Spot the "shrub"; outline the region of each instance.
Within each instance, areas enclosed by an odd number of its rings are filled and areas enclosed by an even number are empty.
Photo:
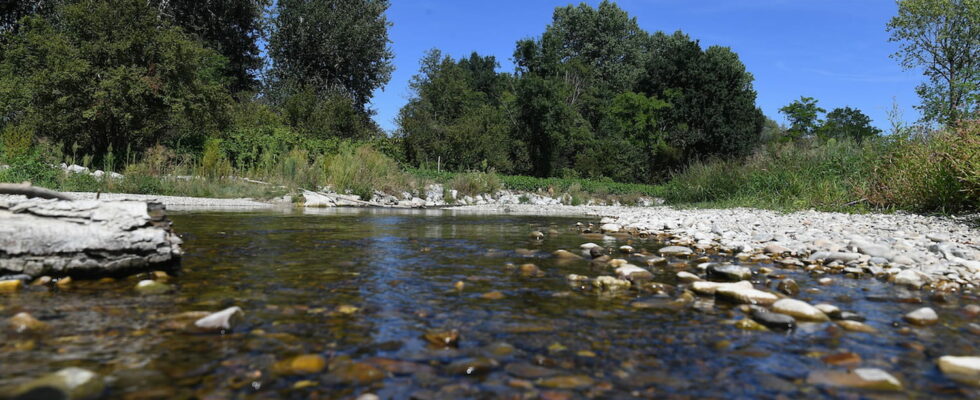
[[[357,147],[346,146],[337,154],[324,158],[323,162],[326,182],[339,192],[350,192],[365,200],[370,199],[375,189],[390,194],[411,190],[413,183],[409,176],[403,173],[395,161],[365,145]]]
[[[452,188],[464,195],[473,196],[488,193],[495,193],[501,189],[502,185],[498,176],[493,172],[468,172],[456,175],[449,184]]]
[[[222,148],[220,139],[211,138],[206,141],[202,155],[200,164],[197,170],[198,175],[211,179],[218,179],[228,177],[232,174],[232,169],[231,164]],[[152,172],[147,169],[146,173]]]

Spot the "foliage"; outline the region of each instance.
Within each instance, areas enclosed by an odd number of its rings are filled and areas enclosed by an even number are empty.
[[[327,158],[323,161],[326,183],[339,192],[349,192],[359,196],[364,200],[371,199],[375,190],[391,194],[400,193],[413,188],[413,182],[410,176],[404,174],[393,160],[367,146],[344,146],[338,153]]]
[[[475,196],[481,194],[493,194],[502,189],[502,184],[497,174],[490,172],[469,172],[457,174],[449,183],[449,187],[456,190],[462,195]]]
[[[816,135],[823,139],[838,138],[849,138],[859,141],[879,135],[882,131],[875,127],[871,126],[869,117],[859,110],[848,107],[837,108],[828,113],[825,120],[821,126],[816,129]]]
[[[20,30],[9,37],[0,60],[0,121],[29,127],[37,135],[47,137],[64,146],[76,143],[86,153],[104,155],[109,148],[142,150],[156,143],[171,143],[192,147],[222,128],[229,99],[221,73],[225,64],[222,56],[203,47],[176,27],[158,19],[156,11],[141,0],[81,0],[57,7],[50,19],[37,16],[26,17]]]
[[[899,42],[900,50],[893,55],[905,69],[921,68],[928,80],[916,89],[924,103],[919,107],[925,120],[951,125],[963,120],[980,118],[980,45],[980,1],[972,0],[899,0],[898,5],[898,15],[892,18],[887,25],[891,42]]]
[[[374,90],[383,87],[391,77],[393,54],[389,47],[387,29],[390,24],[384,14],[389,5],[388,0],[278,0],[272,21],[272,30],[268,45],[269,54],[273,61],[271,73],[278,85],[286,87],[287,95],[290,87],[302,89],[309,84],[318,95],[338,93],[350,99],[358,110],[363,110]]]
[[[779,112],[785,114],[790,123],[790,127],[787,131],[791,138],[797,139],[811,137],[822,122],[819,119],[819,114],[827,111],[817,105],[817,100],[811,97],[800,96],[800,99],[794,101],[788,105],[781,108]]]
[[[363,140],[372,138],[378,134],[378,129],[368,115],[359,110],[359,105],[355,104],[350,98],[335,92],[317,94],[311,86],[306,87],[292,93],[286,97],[281,105],[281,111],[285,123],[304,136],[315,139],[326,139],[333,138]]]

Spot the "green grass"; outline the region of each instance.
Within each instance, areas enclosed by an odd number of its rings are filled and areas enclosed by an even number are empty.
[[[658,186],[641,184],[619,183],[608,180],[596,180],[577,178],[541,178],[517,175],[502,175],[489,173],[496,176],[503,188],[511,190],[529,192],[545,192],[554,194],[567,193],[571,191],[581,191],[588,194],[603,196],[612,195],[640,195],[654,197],[660,196],[662,188]],[[407,169],[408,173],[417,177],[426,179],[445,184],[451,184],[461,176],[478,176],[482,173],[465,173],[441,171],[441,172],[425,169]]]

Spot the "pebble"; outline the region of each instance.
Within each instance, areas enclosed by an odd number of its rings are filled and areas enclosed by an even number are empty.
[[[774,254],[779,255],[792,252],[788,248],[774,243],[770,243],[764,247],[764,252],[768,254]]]
[[[499,366],[499,364],[495,359],[484,357],[473,357],[455,361],[447,366],[447,370],[450,374],[457,375],[483,375],[488,373]]]
[[[777,286],[777,290],[782,293],[793,296],[798,294],[800,290],[798,283],[794,279],[788,278],[780,281]]]
[[[862,322],[849,320],[841,320],[836,323],[847,331],[869,333],[877,333],[878,331],[874,328]]]
[[[549,377],[557,375],[560,371],[527,363],[517,362],[519,363],[511,363],[505,367],[505,371],[509,374],[519,378],[533,379]]]
[[[8,319],[8,323],[15,333],[39,333],[47,330],[50,328],[48,324],[38,320],[26,312],[21,312]]]
[[[709,278],[734,282],[750,279],[752,275],[752,271],[746,267],[729,264],[722,265],[712,264],[707,267],[707,273]]]
[[[230,330],[244,317],[244,311],[239,307],[233,306],[225,309],[208,315],[195,321],[194,326],[201,330],[219,332]]]
[[[619,247],[619,250],[624,253],[634,253],[635,251],[635,249],[631,246],[628,245],[624,245]]]
[[[431,344],[441,347],[458,347],[458,342],[460,335],[457,329],[446,331],[432,331],[426,332],[423,336],[424,339]]]
[[[931,325],[937,323],[939,319],[935,311],[932,308],[924,307],[905,314],[904,319],[910,323],[921,326]]]
[[[170,285],[162,283],[152,280],[141,280],[136,284],[135,290],[141,294],[146,295],[151,295],[162,294],[168,292],[172,289]],[[64,280],[59,280],[59,285],[62,281]]]
[[[896,391],[904,389],[901,382],[890,374],[880,369],[874,368],[857,368],[850,372],[831,370],[813,371],[807,377],[806,382],[809,384],[826,386],[885,391]]]
[[[625,280],[616,278],[611,276],[600,276],[595,279],[594,283],[597,288],[601,290],[612,291],[616,291],[629,289],[631,285],[630,281]]]
[[[566,250],[560,249],[553,252],[553,255],[560,259],[582,259],[582,257],[576,254]]]
[[[722,287],[715,290],[715,296],[722,299],[744,304],[758,304],[767,305],[772,304],[778,300],[777,296],[771,293],[765,292],[752,288],[748,288],[732,286]]]
[[[554,389],[581,389],[589,387],[594,384],[594,380],[588,376],[584,375],[570,375],[566,376],[560,376],[540,379],[535,383],[539,386]]]
[[[501,299],[505,297],[504,294],[498,291],[490,291],[492,292],[488,292],[481,295],[481,298],[489,300],[497,300]]]
[[[86,400],[99,398],[105,390],[105,384],[101,376],[94,372],[76,367],[69,367],[27,383],[15,389],[13,399],[57,399]]]
[[[908,286],[917,289],[927,283],[930,278],[921,272],[910,269],[907,269],[900,272],[894,276],[894,283],[901,285]]]
[[[817,309],[832,319],[840,319],[841,311],[838,307],[831,304],[821,303],[814,306]]]
[[[658,249],[658,253],[663,256],[674,256],[679,257],[692,255],[693,251],[689,248],[680,246],[669,246]]]
[[[753,288],[752,283],[748,281],[743,281],[732,283],[723,283],[703,281],[696,281],[691,284],[691,289],[695,292],[704,295],[714,295],[719,288],[744,288],[749,289]]]
[[[643,280],[648,280],[653,278],[653,274],[647,270],[632,264],[624,264],[615,269],[615,271],[620,278],[632,281]]]
[[[858,365],[862,362],[862,358],[858,354],[851,352],[843,352],[841,353],[830,354],[820,358],[825,363],[832,365],[843,366],[854,366]]]
[[[544,276],[544,272],[538,267],[534,264],[527,263],[529,264],[523,264],[518,267],[518,271],[521,276],[528,277],[539,277]]]
[[[363,385],[378,381],[385,377],[385,373],[379,369],[369,364],[361,362],[344,362],[332,367],[329,376],[333,379],[342,383],[359,385]]]
[[[529,233],[528,237],[533,240],[543,240],[545,236],[545,234],[539,231],[533,231]]]
[[[940,357],[937,361],[938,366],[943,373],[953,379],[959,381],[965,381],[976,386],[980,386],[980,356],[947,356]]]
[[[769,329],[765,326],[759,323],[754,320],[746,318],[736,321],[735,326],[740,329],[746,330],[761,331],[768,331]]]
[[[607,223],[600,226],[600,229],[602,233],[615,233],[620,231],[621,230],[621,226],[617,224],[611,223]]]
[[[787,315],[779,314],[771,312],[760,307],[753,307],[750,312],[752,319],[765,326],[774,329],[787,330],[795,328],[796,322],[794,318]]]
[[[326,360],[323,356],[316,354],[306,354],[289,358],[275,363],[272,368],[274,372],[280,375],[296,375],[315,374],[323,371],[326,366]]]
[[[701,278],[694,274],[686,271],[681,271],[676,274],[678,280],[682,282],[687,283],[698,281],[701,281]]]
[[[23,286],[23,282],[18,279],[13,279],[11,280],[6,280],[0,281],[0,293],[13,293],[19,290]]]
[[[829,320],[828,316],[815,307],[805,302],[794,299],[781,299],[772,304],[772,311],[774,312],[791,316],[799,320],[824,322]]]
[[[588,250],[595,247],[600,247],[600,246],[594,243],[590,242],[579,245],[581,246],[579,247],[584,250]]]

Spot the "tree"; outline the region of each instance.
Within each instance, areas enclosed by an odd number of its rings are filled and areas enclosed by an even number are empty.
[[[390,78],[393,54],[390,49],[387,29],[390,24],[384,14],[389,5],[388,0],[278,0],[272,23],[272,32],[268,47],[273,63],[271,72],[275,83],[287,92],[309,86],[319,95],[327,97],[333,92],[349,97],[358,110],[364,111],[373,91],[384,86]]]
[[[950,125],[965,119],[974,119],[980,117],[980,0],[899,0],[898,13],[886,26],[891,36],[889,41],[900,43],[899,51],[893,55],[905,69],[921,68],[928,81],[918,86],[916,90],[924,102],[920,107],[924,119]]]
[[[32,131],[36,136],[46,136],[66,146],[77,144],[84,153],[103,155],[110,147],[118,151],[140,151],[156,143],[190,146],[200,145],[204,136],[219,131],[226,124],[227,106],[230,100],[221,71],[225,68],[224,58],[205,47],[178,28],[160,20],[158,13],[143,0],[79,0],[57,7],[51,17],[31,16],[23,19],[24,25],[11,37],[0,58],[0,122]]]
[[[826,120],[816,131],[817,136],[823,139],[836,138],[849,138],[859,141],[879,135],[882,131],[875,127],[871,126],[869,117],[859,110],[848,107],[836,108],[826,115]]]
[[[490,168],[503,172],[512,172],[512,164],[509,159],[510,149],[508,138],[510,126],[505,120],[501,104],[504,82],[510,78],[495,71],[498,64],[493,56],[483,57],[474,52],[468,57],[456,61],[433,48],[422,60],[420,71],[409,83],[414,95],[400,111],[398,118],[399,129],[397,134],[402,140],[408,163],[419,166],[432,165],[441,160],[442,166],[450,170],[474,170]]]
[[[788,105],[781,108],[779,112],[785,114],[790,123],[790,126],[787,132],[791,138],[798,139],[812,136],[821,122],[818,118],[820,113],[826,112],[826,110],[817,106],[817,100],[811,97],[802,96],[799,100],[794,101]]]
[[[0,3],[0,35],[17,32],[16,31],[19,26],[19,21],[24,17],[37,14],[48,14],[53,10],[56,0],[5,0]]]
[[[263,13],[272,0],[153,0],[162,15],[168,17],[172,24],[179,26],[189,33],[199,38],[209,47],[216,50],[227,59],[226,74],[231,77],[230,88],[232,92],[236,92],[255,89],[257,83],[256,72],[262,65],[262,60],[257,43],[263,32]]]

